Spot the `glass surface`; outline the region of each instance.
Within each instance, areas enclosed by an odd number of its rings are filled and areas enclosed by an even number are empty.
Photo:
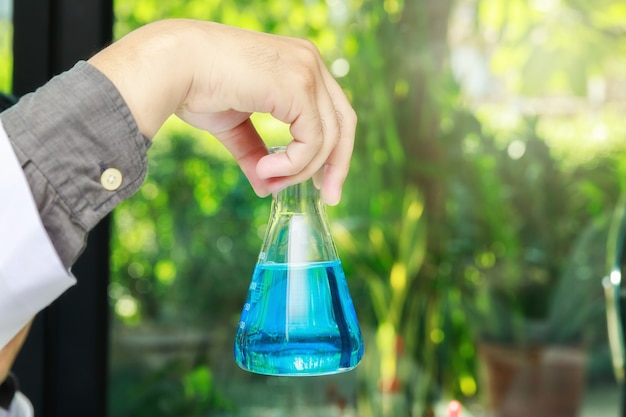
[[[346,371],[355,367],[362,357],[363,347],[359,327],[340,261],[306,264],[299,266],[291,266],[287,264],[261,264],[257,265],[243,310],[235,345],[235,356],[238,364],[245,369],[264,374],[299,375],[315,375]]]
[[[235,359],[243,369],[260,374],[300,376],[343,372],[354,368],[363,357],[363,344],[360,329],[341,263],[336,253],[335,245],[328,228],[323,204],[315,184],[320,182],[315,178],[306,182],[288,187],[274,196],[269,224],[244,306],[235,339]],[[284,147],[271,148],[270,153],[284,152]]]

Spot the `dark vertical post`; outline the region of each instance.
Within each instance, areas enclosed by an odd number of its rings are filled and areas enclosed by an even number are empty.
[[[90,235],[87,248],[72,270],[79,283],[71,289],[37,317],[27,341],[14,367],[24,391],[34,404],[37,416],[84,416],[97,417],[106,415],[107,360],[108,356],[108,315],[107,290],[109,276],[109,219],[105,219]],[[87,58],[112,40],[113,0],[14,0],[14,49],[14,94],[20,96],[33,91],[55,75],[68,69],[79,60]]]
[[[47,81],[50,77],[51,72],[50,61],[50,46],[51,18],[51,0],[14,0],[13,11],[14,36],[13,51],[14,63],[13,94],[22,95],[33,90]]]

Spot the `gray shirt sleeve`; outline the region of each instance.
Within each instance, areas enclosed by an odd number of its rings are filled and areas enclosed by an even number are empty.
[[[64,265],[69,268],[83,250],[88,232],[115,207],[134,193],[142,184],[147,171],[147,150],[152,142],[141,134],[129,109],[115,86],[99,70],[82,60],[70,70],[57,76],[35,92],[25,96],[15,105],[0,115],[2,122],[29,183],[43,223]]]

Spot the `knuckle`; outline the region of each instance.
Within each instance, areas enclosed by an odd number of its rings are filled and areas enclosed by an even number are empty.
[[[308,51],[314,55],[318,55],[318,49],[316,45],[310,40],[309,39],[299,38],[301,39],[297,39],[297,40],[299,44],[302,49]]]
[[[293,72],[293,76],[294,76],[298,85],[300,85],[302,90],[308,95],[313,95],[317,88],[317,79],[314,72],[309,66],[303,66],[297,70]]]
[[[321,56],[317,48],[313,42],[309,40],[303,39],[300,42],[300,47],[298,50],[298,58],[305,66],[313,68],[318,68],[319,63],[321,59]]]

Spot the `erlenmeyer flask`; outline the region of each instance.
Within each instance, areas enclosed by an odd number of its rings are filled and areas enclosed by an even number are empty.
[[[244,306],[235,339],[235,358],[239,366],[246,370],[260,374],[301,376],[330,374],[351,370],[358,364],[363,354],[363,343],[358,322],[343,270],[328,227],[324,206],[314,179],[300,184],[291,186],[274,195],[268,227]]]

